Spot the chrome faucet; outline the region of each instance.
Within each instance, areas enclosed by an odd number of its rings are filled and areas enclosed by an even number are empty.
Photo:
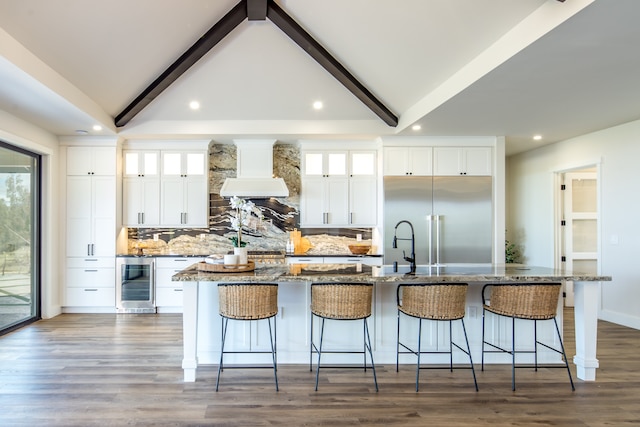
[[[392,248],[398,248],[397,244],[398,240],[411,240],[411,257],[406,256],[405,250],[403,250],[403,259],[410,263],[410,274],[415,274],[416,270],[415,243],[414,228],[411,222],[405,220],[401,220],[395,225],[393,242],[392,244]],[[403,223],[405,223],[409,225],[411,229],[411,238],[397,238],[397,230],[398,226]],[[394,270],[397,271],[397,263],[394,263]]]

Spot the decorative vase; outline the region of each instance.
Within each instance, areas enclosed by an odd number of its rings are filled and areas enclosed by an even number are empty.
[[[234,254],[239,256],[238,257],[238,263],[241,264],[247,264],[248,262],[248,252],[246,247],[234,247]]]

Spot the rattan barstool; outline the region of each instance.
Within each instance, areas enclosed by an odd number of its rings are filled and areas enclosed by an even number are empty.
[[[278,312],[278,284],[232,283],[219,283],[218,287],[219,303],[219,312],[222,319],[221,348],[220,360],[216,385],[216,392],[218,390],[221,372],[224,368],[223,363],[224,354],[237,353],[260,353],[271,354],[276,391],[279,390],[277,374],[277,353],[276,316]],[[248,321],[264,319],[268,322],[271,351],[224,351],[228,322],[229,320]],[[239,366],[236,368],[264,368],[269,366]],[[271,320],[273,318],[273,327]]]
[[[365,372],[368,366],[366,358],[367,352],[370,357],[373,376],[376,391],[378,391],[378,386],[367,319],[371,316],[372,308],[373,283],[314,283],[311,287],[311,317],[310,370],[312,370],[313,360],[313,353],[317,354],[315,389],[317,392],[322,353],[340,353],[363,354],[363,363]],[[341,321],[354,320],[363,320],[363,338],[364,343],[363,351],[323,350],[324,327],[326,320],[337,320]],[[321,318],[319,346],[315,344],[313,336],[314,324],[314,316]],[[341,368],[349,366],[331,366],[337,368]]]
[[[515,369],[531,367],[530,365],[516,365],[516,353],[534,353],[534,370],[538,370],[538,344],[562,355],[564,362],[564,366],[552,365],[544,365],[550,368],[566,368],[569,378],[572,390],[575,390],[572,377],[556,317],[561,288],[561,283],[521,283],[517,284],[487,284],[482,288],[483,310],[482,353],[482,370],[484,370],[484,353],[507,353],[512,355],[512,390],[515,390]],[[486,341],[485,336],[485,325],[486,311],[501,316],[512,318],[511,333],[511,350],[504,349],[497,344]],[[534,320],[534,350],[515,350],[515,319]],[[537,340],[537,322],[542,320],[553,320],[560,345],[560,350]],[[485,350],[485,344],[495,349],[496,350]],[[488,298],[485,294],[488,288],[491,292]]]
[[[400,284],[397,289],[397,337],[396,372],[399,372],[399,360],[400,354],[412,354],[417,357],[416,376],[416,393],[419,389],[419,375],[421,369],[438,369],[421,366],[421,354],[449,354],[449,369],[453,373],[453,347],[457,348],[468,356],[476,391],[479,391],[464,321],[467,289],[468,285],[464,283],[421,283],[419,284]],[[439,321],[447,321],[449,325],[449,351],[442,350],[422,351],[422,320]],[[407,344],[400,341],[400,335],[401,313],[419,320],[418,325],[417,349],[413,349]],[[464,348],[453,341],[453,330],[452,325],[454,320],[460,320],[465,342]],[[403,348],[407,351],[401,351],[399,347]]]

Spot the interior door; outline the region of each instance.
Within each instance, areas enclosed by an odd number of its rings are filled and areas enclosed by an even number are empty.
[[[563,224],[562,229],[563,233],[565,269],[571,272],[598,274],[599,247],[598,238],[598,223],[599,219],[597,197],[597,174],[593,172],[573,172],[564,174],[563,209]],[[565,305],[573,307],[573,282],[567,282],[565,289]]]

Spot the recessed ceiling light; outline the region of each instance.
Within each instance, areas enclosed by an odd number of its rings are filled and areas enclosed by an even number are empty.
[[[416,124],[412,126],[412,130],[417,131],[421,129],[421,125],[417,124]]]
[[[100,131],[102,130],[102,126],[101,125],[97,125],[97,124],[93,126],[93,130],[96,131]]]
[[[77,129],[79,130],[75,130],[75,133],[79,135],[87,135],[88,133],[88,131],[81,129]]]
[[[193,110],[198,110],[200,107],[200,103],[197,101],[192,101],[189,103],[189,107]]]
[[[533,138],[534,140],[538,141],[542,139],[542,136],[540,135],[534,135]]]
[[[313,108],[317,110],[319,110],[323,108],[323,103],[320,101],[315,101],[313,104]]]

